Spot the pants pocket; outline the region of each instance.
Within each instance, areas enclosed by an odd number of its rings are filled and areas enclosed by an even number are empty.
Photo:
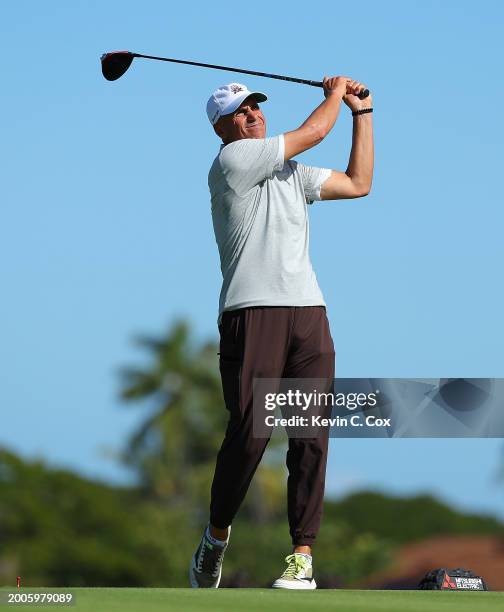
[[[234,358],[226,357],[221,354],[219,362],[219,366],[221,377],[224,399],[226,407],[230,413],[239,412],[240,396],[240,388],[242,365],[242,360]]]

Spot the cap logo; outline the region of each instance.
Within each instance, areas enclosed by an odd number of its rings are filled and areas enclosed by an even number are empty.
[[[231,85],[230,88],[232,92],[232,93],[236,94],[239,92],[244,90],[243,87],[242,87],[238,85]]]

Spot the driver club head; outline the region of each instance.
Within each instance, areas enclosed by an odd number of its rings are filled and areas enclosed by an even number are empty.
[[[114,81],[120,78],[129,68],[135,56],[136,55],[128,51],[115,51],[111,52],[105,53],[101,56],[102,74],[108,81]]]

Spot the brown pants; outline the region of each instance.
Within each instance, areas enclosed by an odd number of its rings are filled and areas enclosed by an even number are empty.
[[[230,415],[225,437],[218,455],[211,492],[210,523],[217,528],[226,528],[231,524],[246,494],[253,476],[266,448],[269,439],[253,437],[253,378],[324,378],[333,380],[335,353],[324,306],[311,307],[256,307],[224,312],[220,326],[220,367],[225,403]],[[288,469],[288,516],[293,545],[312,545],[318,532],[322,514],[328,442],[328,435],[315,438],[290,438],[286,461]]]

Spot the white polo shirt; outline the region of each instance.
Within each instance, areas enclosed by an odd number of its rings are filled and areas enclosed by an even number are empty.
[[[320,188],[332,171],[328,169],[310,167],[291,160],[284,162],[284,136],[262,139],[242,139],[222,147],[209,172],[208,182],[211,195],[212,220],[220,257],[223,280],[219,303],[219,321],[223,311],[253,306],[317,306],[325,303],[309,258],[309,223],[307,205],[320,198]]]

